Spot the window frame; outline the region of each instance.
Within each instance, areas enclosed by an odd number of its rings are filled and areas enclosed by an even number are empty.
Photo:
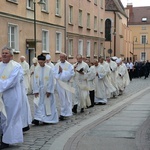
[[[33,0],[27,0],[27,7],[26,5],[27,9],[29,9],[34,10],[34,4]],[[33,6],[30,6],[31,5]]]
[[[42,52],[48,52],[49,53],[50,52],[49,47],[49,30],[42,29],[42,47]],[[43,33],[46,33],[46,36],[44,40],[43,40],[44,36],[43,38]],[[43,48],[44,46],[45,44],[46,49]],[[46,43],[43,42],[45,39],[46,41]],[[43,44],[44,44],[44,45],[43,46]]]
[[[81,27],[82,27],[82,22],[83,12],[80,8],[79,10],[78,22],[78,26]]]
[[[140,57],[141,60],[143,61],[147,59],[147,57],[146,52],[141,52]],[[144,55],[145,55],[145,56],[144,57]]]
[[[78,54],[83,55],[83,41],[84,40],[80,39],[78,41]],[[80,45],[80,43],[81,43],[81,44]]]
[[[97,52],[98,47],[97,42],[94,42],[93,44],[94,56],[95,57],[96,57],[99,55],[97,54],[98,50]]]
[[[9,47],[11,47],[12,48],[14,52],[20,52],[19,47],[19,43],[18,45],[19,41],[18,43],[19,37],[18,30],[19,32],[18,25],[17,24],[9,23],[8,24],[8,43]],[[13,48],[11,42],[12,44],[12,34],[9,33],[12,31],[12,27],[14,27],[14,46]],[[11,26],[11,30],[10,28]]]
[[[145,44],[146,44],[147,40],[147,35],[143,34],[141,36],[141,44]],[[146,43],[144,43],[144,42],[145,42]]]
[[[87,29],[90,29],[90,13],[87,13]]]
[[[49,9],[48,8],[49,4],[48,6],[48,0],[44,0],[44,3],[46,4],[42,4],[42,11],[44,12],[48,12]]]
[[[73,6],[71,5],[69,5],[69,24],[73,24]]]
[[[55,15],[57,16],[61,16],[61,1],[60,0],[56,0],[56,1],[55,5],[56,3],[55,11]],[[57,8],[57,6],[58,6],[58,7]]]
[[[55,52],[58,53],[62,52],[62,33],[57,31],[56,32],[56,48]],[[57,40],[57,36],[59,33],[59,49],[57,49],[57,43],[58,45]]]
[[[97,31],[98,17],[97,16],[94,16],[94,31]]]
[[[86,55],[88,57],[90,57],[91,49],[91,41],[89,40],[87,40],[87,44]]]
[[[69,39],[68,42],[68,55],[69,57],[73,57],[73,39]]]

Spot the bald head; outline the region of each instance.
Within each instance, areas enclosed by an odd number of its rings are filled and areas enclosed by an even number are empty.
[[[67,57],[68,56],[64,53],[60,53],[60,60],[63,64],[64,63]]]
[[[21,56],[20,59],[21,62],[24,62],[25,60],[25,56]]]
[[[83,55],[78,54],[76,57],[78,63],[81,63],[83,59],[82,56]]]

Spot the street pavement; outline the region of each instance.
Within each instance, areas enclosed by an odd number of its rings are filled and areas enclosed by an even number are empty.
[[[24,134],[24,143],[11,146],[9,149],[14,150],[70,150],[126,150],[124,149],[134,150],[138,149],[145,150],[150,150],[150,144],[150,129],[149,127],[150,119],[146,119],[150,117],[150,103],[149,99],[150,95],[150,79],[138,78],[140,79],[133,79],[129,86],[125,90],[124,94],[116,98],[110,98],[107,105],[99,106],[97,105],[92,108],[86,109],[84,113],[80,113],[80,112],[66,120],[62,121],[57,124],[43,125],[36,126],[32,125],[29,131]],[[31,109],[33,115],[33,94],[28,96]],[[56,97],[58,112],[60,112],[60,105],[58,97],[56,92]]]

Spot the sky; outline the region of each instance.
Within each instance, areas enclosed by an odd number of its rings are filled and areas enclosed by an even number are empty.
[[[133,5],[133,7],[144,6],[150,6],[150,0],[121,0],[121,1],[125,8],[127,4],[128,3],[132,3]]]

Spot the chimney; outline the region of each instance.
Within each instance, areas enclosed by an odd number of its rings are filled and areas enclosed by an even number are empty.
[[[127,6],[128,11],[129,9],[129,22],[132,20],[133,16],[133,7],[132,3],[128,3]]]

